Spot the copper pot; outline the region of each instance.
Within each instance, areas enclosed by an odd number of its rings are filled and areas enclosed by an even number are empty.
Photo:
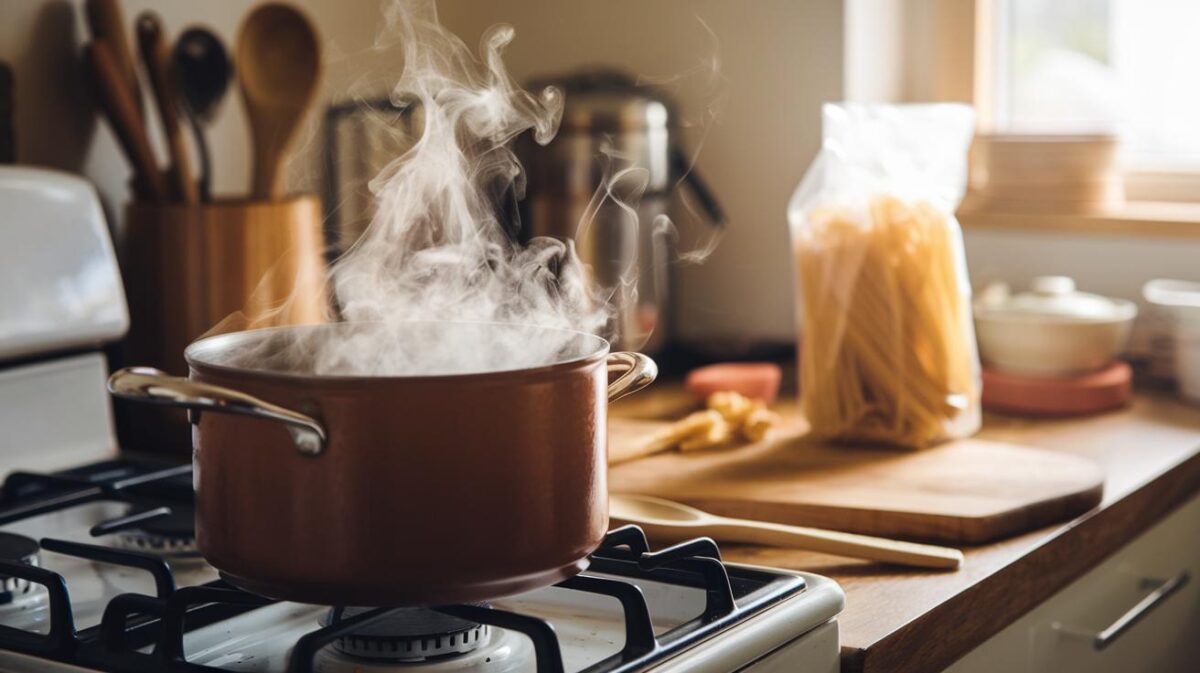
[[[365,328],[344,324],[273,328],[220,335],[195,342],[185,350],[191,378],[174,378],[152,369],[130,368],[115,372],[108,385],[113,395],[191,409],[194,443],[197,542],[203,556],[233,584],[271,598],[322,604],[394,606],[484,600],[554,583],[583,570],[607,528],[606,403],[647,386],[657,374],[653,360],[636,353],[610,353],[607,341],[589,334],[529,326],[448,322],[409,324],[390,343],[403,343],[410,328],[444,336],[433,344],[472,344],[460,354],[468,361],[492,342],[554,342],[557,354],[539,364],[454,372],[453,354],[437,355],[411,375],[370,375],[292,364],[281,352],[303,353],[316,339],[343,338]],[[609,370],[620,370],[609,384]]]

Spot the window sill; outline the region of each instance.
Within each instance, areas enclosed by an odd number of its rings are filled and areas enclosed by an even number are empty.
[[[1113,208],[1091,212],[1069,213],[1002,209],[984,204],[971,202],[968,198],[956,215],[966,231],[984,229],[1140,237],[1181,238],[1200,239],[1200,203],[1132,201]]]

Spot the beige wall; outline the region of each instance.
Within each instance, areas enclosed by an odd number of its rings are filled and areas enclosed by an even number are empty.
[[[729,212],[730,232],[707,265],[681,271],[681,302],[686,332],[694,337],[765,337],[786,342],[793,330],[791,276],[784,212],[788,198],[818,146],[820,102],[842,97],[842,0],[507,0],[441,0],[443,21],[473,45],[484,28],[500,20],[514,24],[518,36],[507,52],[511,71],[520,78],[596,63],[622,66],[640,74],[658,76],[682,73],[719,54],[722,80],[717,88],[703,78],[684,78],[675,91],[687,119],[703,126],[711,103],[718,114],[706,137],[693,129],[686,140],[693,146],[705,140],[698,166]],[[18,139],[20,160],[82,172],[97,184],[111,214],[127,199],[128,170],[106,126],[95,122],[76,63],[79,45],[86,35],[77,0],[5,0],[0,25],[0,58],[13,63],[17,75]],[[393,56],[373,53],[369,49],[381,22],[378,0],[294,0],[309,11],[326,42],[325,98],[382,89],[399,72]],[[204,23],[217,30],[231,48],[238,21],[252,1],[123,0],[128,21],[148,6],[159,12],[172,37],[189,24]],[[234,92],[210,136],[215,158],[214,182],[217,193],[242,193],[248,181],[247,137],[240,104]],[[315,135],[310,132],[305,149],[288,171],[294,186],[316,185]],[[698,18],[710,27],[716,41],[704,30]]]

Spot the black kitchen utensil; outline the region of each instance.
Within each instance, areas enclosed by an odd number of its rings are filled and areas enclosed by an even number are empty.
[[[200,157],[200,194],[203,201],[211,201],[211,160],[203,126],[212,122],[228,88],[233,72],[233,64],[224,45],[212,31],[199,27],[192,27],[182,33],[172,51],[171,66],[182,108],[188,117]]]

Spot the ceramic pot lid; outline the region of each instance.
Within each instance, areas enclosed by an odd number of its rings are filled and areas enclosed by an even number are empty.
[[[1063,319],[1089,321],[1127,320],[1136,315],[1136,306],[1131,302],[1078,291],[1072,278],[1064,276],[1045,276],[1034,278],[1029,291],[1012,294],[1006,284],[1000,283],[989,285],[980,295],[975,308],[977,315],[983,314],[989,317],[1008,317],[1028,319]]]

